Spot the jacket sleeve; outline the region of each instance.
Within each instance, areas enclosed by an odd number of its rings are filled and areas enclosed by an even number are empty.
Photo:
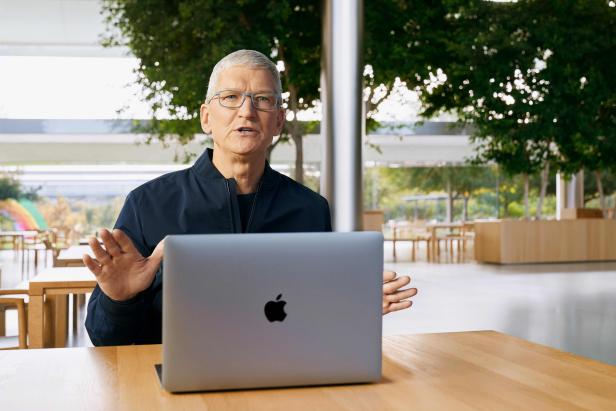
[[[323,209],[324,231],[327,232],[332,232],[331,213],[330,208],[328,202],[324,197],[323,200],[324,204]]]
[[[151,286],[130,300],[120,302],[113,300],[103,293],[97,284],[90,298],[87,309],[86,328],[92,342],[95,346],[155,343],[160,343],[160,310],[156,310],[155,304],[159,302],[162,285],[162,266]],[[114,227],[123,231],[129,236],[140,253],[145,256],[150,255],[152,251],[146,244],[144,240],[139,212],[134,194],[130,193]]]

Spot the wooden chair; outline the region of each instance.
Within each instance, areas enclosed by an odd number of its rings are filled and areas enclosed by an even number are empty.
[[[4,347],[0,347],[0,349],[23,349],[27,348],[27,314],[28,290],[24,287],[20,285],[14,289],[0,289],[0,337],[4,337],[6,331],[5,322],[7,309],[17,309],[18,327],[18,346]]]
[[[18,249],[19,244],[18,237],[10,235],[1,235],[0,233],[0,250],[11,249],[15,251],[19,250]]]
[[[396,230],[396,236],[397,240],[411,242],[411,258],[414,263],[416,259],[418,247],[422,242],[426,244],[426,250],[427,254],[426,258],[427,262],[430,258],[431,248],[431,235],[426,229],[425,224],[410,223],[406,222],[407,223],[397,225]]]
[[[39,252],[43,252],[43,258],[44,266],[47,266],[48,255],[51,251],[54,265],[57,257],[62,248],[57,239],[57,233],[55,229],[49,229],[45,230],[40,230],[36,237],[29,240],[25,245],[29,262],[29,252],[34,251],[34,271],[37,272],[39,263]]]
[[[466,260],[468,244],[474,242],[474,224],[471,222],[465,222],[459,227],[446,229],[447,231],[442,236],[438,236],[439,248],[439,254],[440,252],[440,240],[444,241],[445,245],[445,249],[449,254],[449,258],[453,263],[454,257],[454,246],[456,253],[456,260],[458,263],[463,262]]]
[[[462,234],[464,238],[463,243],[462,253],[464,260],[468,253],[468,246],[469,242],[474,248],[475,231],[474,233],[474,222],[464,222],[462,230]]]
[[[382,224],[381,230],[383,234],[384,241],[392,241],[393,261],[396,261],[396,229],[394,220],[389,222]]]
[[[363,226],[363,231],[381,231],[384,223],[384,212],[380,210],[367,210],[363,212],[362,220]]]
[[[440,262],[441,248],[443,248],[448,258],[447,259],[453,262],[454,252],[454,245],[457,250],[457,257],[459,262],[461,253],[462,243],[464,239],[461,228],[437,228],[435,231],[435,238],[434,242],[436,247],[433,260],[436,262]],[[442,242],[444,246],[440,246]]]
[[[414,235],[414,240],[412,254],[412,260],[415,261],[416,251],[417,246],[423,242],[426,247],[426,261],[430,261],[430,257],[432,252],[431,245],[432,245],[431,236],[430,232],[425,228],[415,228]]]

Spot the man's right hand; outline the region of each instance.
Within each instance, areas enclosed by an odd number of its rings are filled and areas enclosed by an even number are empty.
[[[95,276],[101,290],[110,298],[117,301],[125,301],[133,297],[150,286],[161,263],[163,256],[164,239],[159,243],[149,257],[143,257],[133,244],[129,237],[119,229],[114,229],[112,233],[105,229],[100,229],[99,234],[105,247],[103,248],[96,237],[91,237],[88,241],[96,260],[92,259],[88,254],[83,256],[83,262]]]

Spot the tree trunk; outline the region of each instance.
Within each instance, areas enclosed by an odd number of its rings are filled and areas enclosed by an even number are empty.
[[[282,138],[280,137],[268,147],[266,151],[266,158],[268,162],[271,162],[271,156],[272,152],[277,145],[281,142]]]
[[[541,184],[540,195],[538,201],[536,213],[536,218],[541,220],[542,214],[542,210],[547,188],[549,176],[549,162],[546,162],[541,174]]]
[[[524,208],[525,218],[527,221],[530,217],[529,196],[529,175],[526,173],[523,174],[524,186]]]
[[[598,192],[600,201],[600,206],[602,210],[604,218],[605,217],[607,216],[607,214],[604,191],[603,190],[601,174],[599,170],[595,170],[594,173]]]
[[[510,203],[510,199],[505,190],[503,198],[503,210],[502,217],[506,219],[509,218],[509,212],[508,207]]]
[[[296,153],[295,162],[295,170],[294,175],[295,173],[294,180],[302,185],[304,180],[303,175],[303,136],[295,131],[292,133],[292,137],[295,147],[295,155]],[[295,122],[298,120],[294,119],[293,121]],[[292,128],[297,129],[295,126]]]
[[[295,173],[294,180],[301,184],[304,181],[303,176],[303,137],[297,117],[298,109],[298,99],[296,87],[290,84],[289,89],[289,103],[290,109],[293,114],[293,119],[291,122],[291,137],[294,143],[296,156],[295,161]]]
[[[463,199],[463,221],[468,221],[468,203],[470,199],[470,196],[464,196]]]
[[[453,206],[454,201],[453,197],[451,181],[451,177],[449,175],[447,178],[447,191],[448,197],[447,202],[446,217],[446,221],[450,224],[453,220]]]

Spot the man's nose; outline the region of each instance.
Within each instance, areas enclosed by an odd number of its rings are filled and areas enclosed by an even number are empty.
[[[246,95],[242,104],[238,109],[238,114],[243,117],[251,117],[256,115],[256,110],[252,104],[252,100],[250,96]]]

